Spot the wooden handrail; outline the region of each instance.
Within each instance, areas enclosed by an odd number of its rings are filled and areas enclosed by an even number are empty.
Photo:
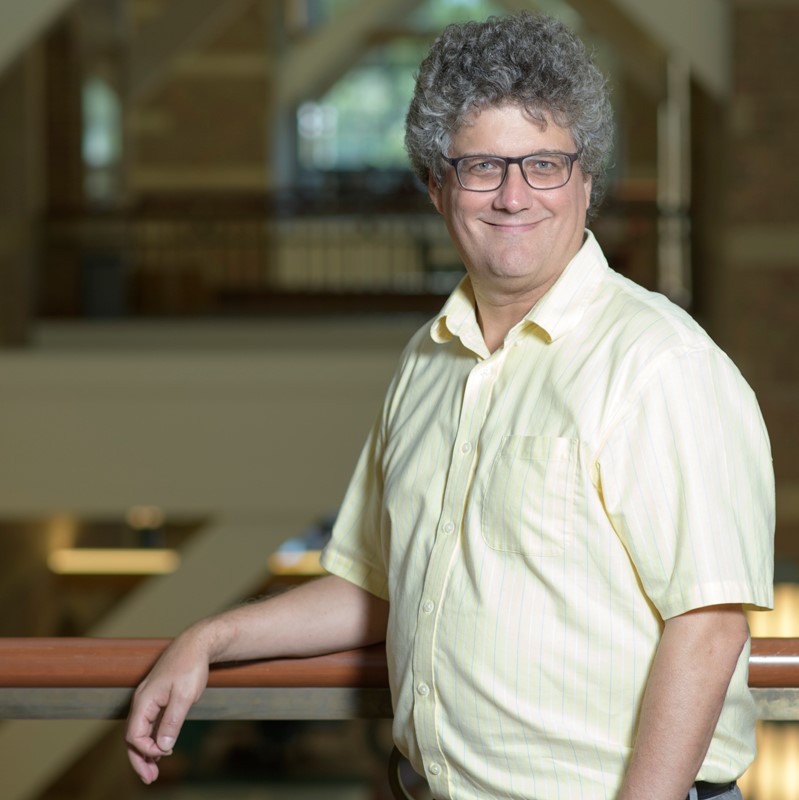
[[[20,688],[69,687],[135,687],[155,663],[169,639],[37,638],[0,638],[0,687]],[[384,646],[375,646],[311,658],[280,659],[233,664],[214,665],[208,682],[210,687],[284,687],[288,688],[319,687],[384,688],[389,685]],[[754,638],[752,642],[749,683],[752,688],[799,688],[799,638]]]
[[[35,638],[0,638],[0,687],[19,688],[80,688],[135,687],[146,675],[168,643],[167,639]],[[377,645],[365,648],[309,658],[279,659],[212,666],[209,678],[209,687],[338,687],[383,688],[389,686],[384,646]]]
[[[749,684],[751,688],[799,688],[799,638],[753,638],[752,643],[749,666]]]

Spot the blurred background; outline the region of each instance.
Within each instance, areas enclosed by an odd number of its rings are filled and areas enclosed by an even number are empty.
[[[750,618],[754,636],[799,636],[799,604],[794,587],[799,549],[799,313],[799,168],[794,150],[799,130],[799,0],[135,0],[5,0],[0,6],[0,528],[0,636],[172,636],[195,618],[305,578],[318,570],[316,556],[403,345],[458,281],[462,270],[439,219],[407,168],[401,138],[416,65],[443,24],[528,8],[561,17],[589,43],[612,85],[619,134],[606,200],[592,226],[614,268],[686,307],[733,358],[756,391],[771,435],[777,481],[777,610]],[[119,725],[98,721],[0,721],[0,786],[4,800],[183,798],[381,798],[390,738],[386,722],[190,723],[158,786],[144,790],[126,767]],[[761,724],[761,755],[743,781],[750,800],[794,800],[799,794],[799,734],[792,723]]]

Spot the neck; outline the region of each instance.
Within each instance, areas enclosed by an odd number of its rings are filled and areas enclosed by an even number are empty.
[[[526,316],[537,300],[512,303],[503,303],[499,304],[476,297],[477,318],[487,349],[492,353],[501,347],[509,331]]]
[[[473,285],[477,314],[477,318],[487,349],[492,353],[501,347],[509,331],[521,321],[550,288],[554,280],[546,285],[538,287],[533,291],[526,291],[518,295],[491,291],[485,286]]]

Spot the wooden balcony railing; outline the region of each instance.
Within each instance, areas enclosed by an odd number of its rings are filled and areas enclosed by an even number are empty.
[[[169,641],[165,639],[31,638],[0,638],[0,719],[112,719],[125,717],[133,688],[143,679]],[[312,658],[262,661],[213,666],[207,690],[190,715],[194,719],[336,719],[388,717],[392,716],[384,647],[377,646]]]
[[[0,719],[112,719],[125,717],[133,688],[145,676],[169,640],[163,639],[29,638],[0,638]],[[385,653],[382,645],[313,658],[272,660],[213,666],[207,690],[190,715],[195,719],[334,719],[391,717],[391,709]],[[752,641],[749,680],[761,720],[799,720],[799,638],[757,638]]]

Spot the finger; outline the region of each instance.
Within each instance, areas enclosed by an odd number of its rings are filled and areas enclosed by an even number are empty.
[[[157,764],[157,758],[153,758],[142,756],[135,748],[128,746],[128,758],[133,769],[143,782],[149,785],[157,779],[159,772]]]
[[[155,757],[162,754],[155,741],[154,736],[166,700],[154,699],[146,699],[142,696],[136,695],[131,705],[129,716],[127,722],[125,738],[129,746],[133,747],[145,756]]]
[[[158,723],[155,741],[162,754],[166,755],[171,753],[174,747],[185,720],[193,703],[193,699],[181,693],[173,691],[168,704],[164,710]]]

